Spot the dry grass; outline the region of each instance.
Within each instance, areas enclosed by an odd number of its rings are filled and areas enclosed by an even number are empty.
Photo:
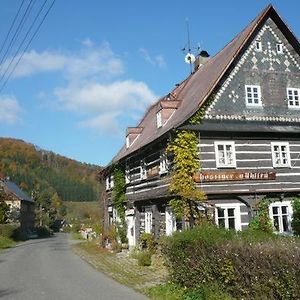
[[[118,281],[118,282],[141,292],[145,292],[145,289],[162,283],[166,282],[167,278],[167,271],[162,262],[161,258],[153,256],[152,266],[148,267],[139,266],[136,259],[132,258],[126,253],[123,252],[116,254],[102,248],[93,242],[85,242],[73,246],[73,251],[99,271]]]

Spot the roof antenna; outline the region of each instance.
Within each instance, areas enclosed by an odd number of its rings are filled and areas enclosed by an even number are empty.
[[[195,61],[195,55],[192,54],[192,51],[190,43],[190,38],[189,21],[187,17],[186,20],[187,38],[188,39],[187,43],[183,49],[182,50],[185,54],[186,52],[185,61],[186,63],[190,65],[190,73],[192,74],[193,67],[192,66],[192,65]]]

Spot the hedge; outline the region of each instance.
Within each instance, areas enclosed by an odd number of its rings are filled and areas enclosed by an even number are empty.
[[[212,225],[204,225],[188,231],[176,233],[171,237],[165,238],[162,243],[162,250],[165,255],[167,264],[172,282],[181,286],[194,289],[204,284],[214,284],[219,286],[231,295],[239,299],[300,299],[300,238],[284,237],[257,233],[248,231],[239,233],[218,228]]]

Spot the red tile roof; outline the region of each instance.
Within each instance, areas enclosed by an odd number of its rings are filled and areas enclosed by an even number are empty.
[[[157,129],[156,124],[156,113],[161,101],[165,101],[167,96],[160,99],[148,109],[142,120],[136,127],[144,127],[142,132],[133,145],[127,149],[124,145],[113,159],[112,163],[116,162],[134,152],[154,141],[168,132],[173,128],[177,128],[181,125],[197,111],[214,90],[222,78],[225,73],[230,67],[235,60],[243,51],[244,47],[250,43],[256,33],[261,27],[269,16],[286,32],[288,38],[299,50],[300,48],[298,41],[279,16],[271,4],[269,5],[241,32],[218,53],[203,65],[175,88],[169,95],[177,100],[181,100],[181,104],[167,123],[162,127]]]

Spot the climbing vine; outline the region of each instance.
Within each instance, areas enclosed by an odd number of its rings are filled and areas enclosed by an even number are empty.
[[[120,224],[116,224],[117,226],[117,232],[120,239],[122,243],[128,242],[127,241],[126,234],[127,228],[125,218],[125,208],[124,204],[126,200],[126,183],[125,176],[124,172],[120,169],[116,167],[113,172],[114,184],[112,192],[112,198],[114,206],[117,212],[120,219]]]
[[[293,198],[292,206],[293,208],[293,213],[292,228],[295,235],[300,236],[300,199],[299,197],[297,198]]]
[[[253,230],[257,230],[262,231],[268,233],[272,233],[273,231],[273,225],[272,221],[269,216],[269,205],[275,201],[279,200],[277,199],[269,198],[265,198],[263,199],[257,203],[255,209],[257,213],[256,215],[251,221],[249,225],[249,228]]]
[[[190,222],[190,225],[193,225],[195,216],[198,214],[197,206],[196,202],[205,200],[206,198],[205,194],[201,191],[197,189],[193,176],[199,169],[199,165],[197,147],[198,139],[196,133],[192,131],[183,130],[177,132],[175,139],[168,145],[167,150],[168,153],[172,153],[174,156],[173,162],[174,166],[171,183],[169,188],[171,193],[178,196],[169,203],[177,218],[181,218],[183,217]]]
[[[173,161],[174,167],[172,178],[169,190],[172,194],[176,195],[176,198],[171,200],[169,203],[177,218],[184,218],[189,221],[191,226],[200,216],[197,206],[197,202],[206,200],[207,198],[204,192],[196,188],[196,184],[193,176],[200,170],[200,166],[197,147],[198,139],[197,132],[185,130],[178,130],[174,139],[167,147],[167,152],[172,154],[174,157]],[[205,112],[212,102],[214,98],[214,93],[209,98],[188,121],[187,124],[193,125],[201,123],[205,115]]]

